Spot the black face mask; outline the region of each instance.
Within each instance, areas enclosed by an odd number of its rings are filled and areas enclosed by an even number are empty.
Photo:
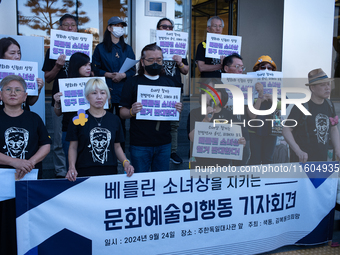
[[[148,74],[152,76],[159,75],[161,71],[162,67],[163,66],[156,63],[154,63],[151,65],[145,66],[145,69]]]

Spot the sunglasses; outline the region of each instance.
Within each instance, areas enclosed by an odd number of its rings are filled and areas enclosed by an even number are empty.
[[[167,29],[172,30],[173,28],[173,26],[171,25],[160,25],[160,29],[161,28],[165,30],[169,30]]]

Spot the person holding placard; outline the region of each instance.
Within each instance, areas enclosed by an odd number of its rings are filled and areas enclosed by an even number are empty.
[[[123,85],[127,78],[135,75],[136,71],[135,66],[131,67],[128,71],[120,73],[120,70],[127,58],[135,60],[135,55],[131,46],[125,43],[124,38],[125,31],[124,28],[128,25],[123,20],[116,16],[109,18],[107,29],[104,34],[103,42],[97,45],[93,54],[93,68],[95,76],[105,76],[107,84],[111,93],[111,102],[112,106],[109,111],[114,112],[119,116],[119,110],[120,112],[119,104]],[[125,125],[125,120],[121,119],[124,132],[124,137],[126,132]],[[123,150],[125,150],[125,144],[122,144]]]
[[[222,70],[222,72],[228,73],[241,74],[245,71],[245,68],[243,64],[243,60],[241,56],[237,53],[233,53],[223,59]],[[250,158],[250,146],[249,133],[247,128],[246,128],[242,131],[244,131],[244,135],[246,138],[246,145],[244,149],[243,150],[243,157],[242,161],[235,161],[233,162],[235,166],[243,165],[247,165]],[[246,119],[247,120],[244,115],[237,115],[235,116],[238,121],[238,122],[242,122]],[[224,107],[228,109],[228,110],[232,112],[233,108],[230,106],[225,105]],[[245,110],[244,112],[247,112],[247,107],[246,105],[244,106]]]
[[[53,131],[53,139],[52,150],[53,160],[55,168],[55,174],[57,178],[64,178],[66,174],[66,159],[63,151],[62,142],[62,117],[58,117],[54,112],[54,106],[55,102],[53,96],[59,92],[59,88],[58,81],[59,78],[67,78],[68,76],[69,61],[66,61],[66,54],[61,54],[57,60],[51,59],[49,58],[50,54],[50,47],[46,52],[43,68],[42,69],[45,73],[45,80],[48,84],[53,81],[52,94],[52,103],[51,103]],[[77,26],[78,22],[76,17],[69,14],[64,14],[59,20],[59,30],[71,32],[78,32]]]
[[[120,104],[122,107],[120,112],[121,118],[130,119],[130,150],[131,160],[137,172],[148,172],[151,166],[151,171],[162,171],[169,170],[169,163],[171,151],[171,130],[169,121],[137,120],[135,115],[142,110],[143,106],[141,102],[137,102],[138,85],[146,85],[158,87],[161,86],[167,86],[174,87],[175,85],[172,79],[165,75],[163,64],[163,56],[161,48],[154,43],[146,46],[142,49],[140,62],[139,63],[138,75],[131,78],[126,81],[123,88]],[[179,102],[175,104],[175,109],[180,113],[182,109],[182,103]]]
[[[234,122],[239,122],[233,115],[230,111],[223,107],[228,101],[228,95],[225,89],[216,89],[217,93],[221,100],[222,106],[215,92],[210,89],[214,88],[215,84],[222,84],[222,81],[220,79],[212,78],[208,78],[201,83],[202,87],[200,93],[206,96],[207,108],[207,114],[202,116],[201,111],[201,107],[191,110],[188,116],[187,127],[187,132],[189,140],[192,142],[194,141],[195,129],[195,122],[208,122],[212,123],[214,119],[215,120],[222,119],[227,120],[229,124],[231,119]],[[217,164],[220,166],[225,166],[232,165],[232,160],[228,159],[224,159],[196,158],[191,157],[190,162],[190,168],[193,169],[197,166],[214,166]],[[246,145],[246,139],[248,139],[246,129],[242,125],[242,137],[238,139],[238,143],[241,144]],[[214,95],[214,99],[210,96],[210,95]],[[238,160],[233,161],[237,163]],[[213,103],[216,101],[217,104]]]
[[[77,52],[70,57],[69,63],[69,67],[68,78],[72,78],[89,77],[91,76],[91,64],[89,56],[83,53]],[[68,155],[69,143],[66,139],[66,135],[69,123],[73,116],[76,115],[76,112],[68,112],[62,113],[60,96],[63,96],[62,92],[57,92],[53,97],[55,101],[54,108],[55,114],[58,116],[64,115],[62,117],[62,144],[66,159],[67,160],[66,165],[68,170]]]
[[[273,163],[273,156],[277,138],[275,135],[271,135],[270,128],[271,130],[271,122],[265,121],[265,119],[271,119],[273,115],[256,115],[252,113],[248,109],[248,116],[252,119],[258,118],[264,122],[264,125],[260,127],[249,127],[251,158],[250,156],[249,165],[268,164]],[[255,86],[255,90],[256,90],[259,98],[255,99],[254,108],[260,110],[266,110],[271,108],[272,104],[272,94],[264,94],[264,90],[262,84],[258,82]],[[254,66],[253,71],[265,70],[272,71],[276,71],[276,65],[270,56],[262,55],[264,56],[259,57]],[[254,121],[253,121],[253,126],[260,125]],[[278,102],[277,108],[280,109],[280,100]]]
[[[188,64],[186,59],[182,59],[182,57],[178,55],[173,55],[173,61],[165,60],[163,62],[164,69],[167,75],[173,78],[175,83],[176,87],[181,87],[181,90],[183,90],[183,84],[181,78],[181,74],[185,75],[188,74],[189,68]],[[171,155],[170,160],[175,164],[180,164],[184,162],[177,154],[177,137],[178,133],[179,121],[171,121],[171,132],[172,142]],[[157,30],[164,30],[173,31],[173,22],[167,18],[163,18],[158,21],[157,26]]]
[[[15,179],[21,179],[34,168],[39,169],[39,176],[41,176],[42,165],[41,161],[46,157],[50,150],[51,139],[50,139],[46,128],[42,120],[36,113],[25,110],[21,107],[27,96],[26,89],[26,84],[24,79],[16,75],[10,75],[1,80],[0,86],[1,90],[0,95],[5,107],[0,110],[0,168],[12,168],[16,169]],[[0,254],[17,254],[16,235],[16,222],[15,199],[11,199],[0,202]]]
[[[21,60],[21,51],[19,43],[13,38],[9,37],[5,37],[0,39],[0,59],[15,60]],[[40,92],[44,85],[43,79],[37,77],[36,82],[37,80],[38,90],[38,96],[27,96],[27,98],[22,107],[26,110],[30,110],[29,106],[31,106],[35,104],[39,97]],[[0,101],[0,108],[4,107],[3,106]]]
[[[223,57],[219,59],[206,58],[205,56],[206,46],[206,39],[205,41],[200,43],[197,48],[196,57],[196,61],[198,68],[201,73],[201,78],[205,78],[212,77],[220,78],[221,77],[221,73]],[[224,21],[220,18],[218,16],[214,16],[209,19],[207,23],[207,31],[210,33],[222,34],[224,26]]]
[[[117,116],[105,110],[104,106],[110,94],[108,87],[104,81],[100,79],[93,78],[88,81],[85,86],[85,95],[90,104],[90,108],[85,112],[78,111],[78,116],[75,116],[69,126],[66,138],[70,142],[68,155],[69,159],[69,169],[67,173],[66,178],[71,181],[75,181],[76,177],[93,176],[117,174],[117,158],[121,161],[128,177],[132,176],[134,169],[129,160],[127,160],[120,144],[124,139],[121,123]]]

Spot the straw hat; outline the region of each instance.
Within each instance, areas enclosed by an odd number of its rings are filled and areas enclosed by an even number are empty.
[[[312,70],[308,74],[308,81],[310,82],[304,85],[309,86],[318,84],[330,81],[333,81],[334,79],[328,77],[324,71],[320,68]]]

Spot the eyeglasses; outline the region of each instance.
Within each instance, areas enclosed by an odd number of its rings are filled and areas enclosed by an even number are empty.
[[[163,59],[161,58],[153,59],[155,58],[152,58],[148,59],[143,59],[149,63],[151,63],[151,64],[156,62],[158,64],[162,65],[162,63]]]
[[[72,24],[64,23],[66,24],[62,24],[62,27],[69,28],[67,27],[72,27],[72,28],[76,27],[76,24]]]
[[[264,64],[259,66],[259,70],[266,70],[267,69],[272,71],[274,69],[272,65],[268,64],[266,64],[268,65]]]
[[[210,27],[214,28],[223,28],[223,26],[221,25],[214,25]]]
[[[235,69],[245,71],[246,68],[242,65],[237,65],[233,66],[231,65],[228,67],[235,67]]]
[[[160,25],[160,29],[161,28],[165,30],[169,30],[167,29],[172,30],[173,30],[173,26],[171,25]]]
[[[23,93],[25,91],[19,88],[15,88],[13,89],[9,88],[5,88],[5,90],[2,90],[5,94],[9,95],[13,93],[16,93],[14,94],[19,95]]]

